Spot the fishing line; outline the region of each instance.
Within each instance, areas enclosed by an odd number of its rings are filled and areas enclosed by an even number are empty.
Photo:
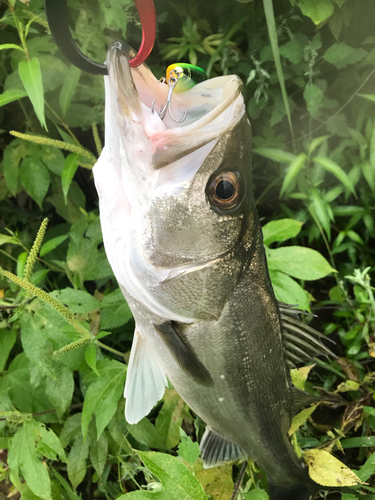
[[[375,68],[374,68],[348,100],[344,103],[344,105],[329,118],[326,121],[310,132],[296,139],[285,142],[285,144],[293,144],[303,139],[312,135],[323,127],[328,123],[335,117],[345,109],[345,107],[349,104],[365,85],[375,73]]]

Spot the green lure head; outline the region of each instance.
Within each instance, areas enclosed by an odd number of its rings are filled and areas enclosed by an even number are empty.
[[[167,67],[166,76],[167,83],[171,77],[177,78],[178,82],[174,89],[175,92],[182,92],[187,90],[191,88],[200,82],[204,81],[207,77],[205,71],[197,66],[191,64],[185,63],[175,63]]]

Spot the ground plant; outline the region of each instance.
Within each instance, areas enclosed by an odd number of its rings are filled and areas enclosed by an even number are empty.
[[[133,318],[112,273],[103,248],[97,198],[91,170],[102,149],[104,125],[104,79],[72,67],[59,52],[49,31],[42,0],[1,0],[0,5],[0,303],[0,498],[33,500],[128,499],[230,500],[241,465],[235,463],[204,470],[198,447],[205,426],[171,386],[149,416],[132,426],[125,421],[123,391],[134,328]],[[213,2],[156,0],[158,27],[156,45],[147,63],[158,78],[172,62],[188,62],[202,67],[210,78],[235,72],[244,82],[243,92],[253,130],[253,188],[262,225],[270,275],[277,298],[306,312],[302,319],[331,338],[337,359],[316,358],[291,370],[294,385],[322,398],[322,402],[297,413],[289,433],[296,452],[305,460],[315,481],[331,489],[316,496],[333,500],[374,499],[375,492],[375,307],[374,289],[375,115],[375,2],[371,0],[220,0]],[[133,0],[69,0],[73,34],[83,52],[96,61],[104,61],[107,46],[119,38],[138,48],[142,36]],[[238,500],[268,500],[266,475],[250,459],[238,495]],[[347,485],[344,494],[335,486]]]

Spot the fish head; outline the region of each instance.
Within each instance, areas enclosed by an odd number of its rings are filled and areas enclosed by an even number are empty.
[[[244,218],[254,210],[250,184],[251,130],[241,93],[242,81],[235,75],[219,77],[204,81],[185,91],[172,93],[171,114],[179,119],[187,112],[185,121],[177,122],[167,113],[163,121],[157,113],[167,100],[168,85],[160,82],[144,64],[136,68],[128,66],[132,51],[122,44],[116,43],[109,49],[107,59],[108,75],[105,79],[106,93],[105,148],[94,170],[95,181],[99,193],[102,227],[107,255],[118,280],[133,296],[140,297],[135,285],[160,293],[160,284],[210,265],[232,255],[238,245],[243,243]],[[222,266],[222,273],[231,273],[231,267]]]

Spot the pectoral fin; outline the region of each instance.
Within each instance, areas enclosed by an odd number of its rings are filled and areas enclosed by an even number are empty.
[[[247,455],[241,447],[229,440],[223,437],[208,426],[207,426],[200,444],[201,454],[204,461],[204,468],[207,469],[226,462],[231,461],[239,460],[247,457]]]
[[[181,368],[184,371],[202,385],[209,386],[213,385],[213,381],[209,373],[193,351],[189,346],[187,346],[178,333],[173,322],[168,321],[160,325],[154,325],[156,330],[160,335],[173,356]]]
[[[156,403],[162,398],[167,384],[167,380],[165,375],[160,368],[154,351],[148,340],[142,336],[140,332],[136,330],[134,337],[127,373],[124,395],[126,399],[125,412],[125,417],[129,424],[135,424],[148,414]]]

